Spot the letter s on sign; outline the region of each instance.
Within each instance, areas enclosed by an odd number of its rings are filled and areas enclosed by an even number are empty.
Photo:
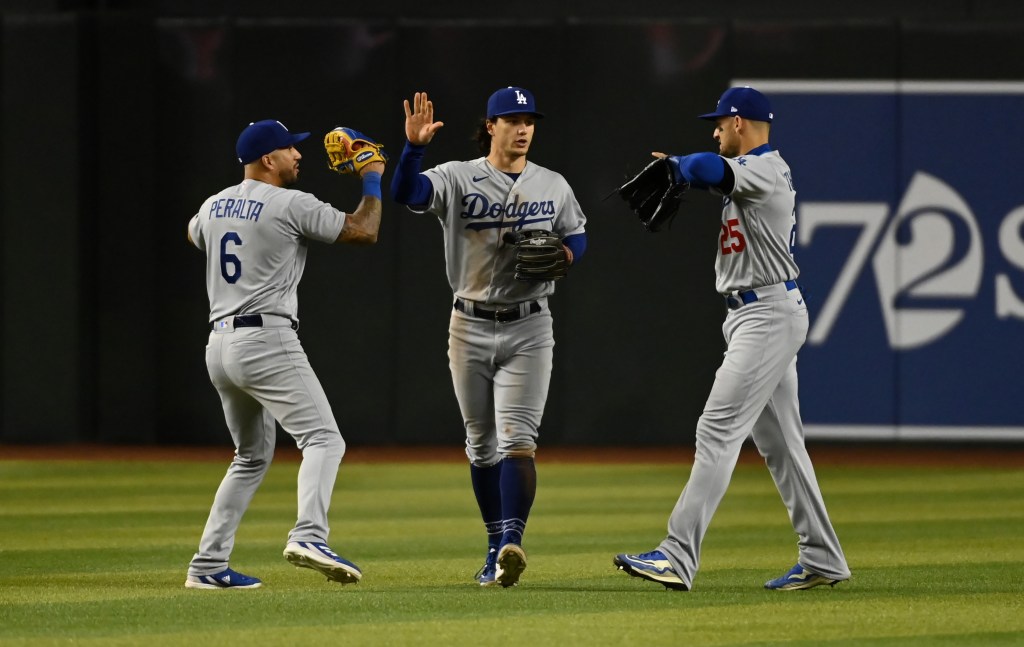
[[[1024,269],[1024,240],[1021,235],[1024,224],[1024,206],[1017,208],[1009,213],[1002,223],[999,230],[999,246],[1006,260],[1017,268]],[[996,292],[995,296],[996,314],[998,318],[1007,318],[1012,317],[1024,319],[1024,301],[1017,296],[1007,275],[1003,274],[997,274],[995,280]]]

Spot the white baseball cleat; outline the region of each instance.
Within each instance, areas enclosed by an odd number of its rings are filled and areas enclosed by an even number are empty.
[[[501,547],[497,559],[497,566],[495,572],[495,579],[501,586],[506,588],[516,585],[522,573],[525,569],[527,563],[525,551],[518,544],[508,543]]]

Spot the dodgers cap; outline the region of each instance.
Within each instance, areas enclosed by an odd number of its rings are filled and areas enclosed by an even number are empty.
[[[774,119],[770,103],[766,96],[760,92],[748,86],[730,88],[724,92],[719,100],[715,112],[699,115],[700,119],[714,120],[724,116],[739,116],[747,119],[770,122]]]
[[[535,100],[531,92],[521,87],[510,86],[498,90],[491,95],[487,104],[487,118],[491,119],[501,116],[512,114],[530,114],[538,118],[543,118],[544,114],[537,112]]]
[[[239,162],[243,164],[248,164],[273,151],[282,148],[288,148],[308,137],[310,132],[292,134],[279,120],[262,120],[249,124],[239,135],[236,145],[236,151]]]

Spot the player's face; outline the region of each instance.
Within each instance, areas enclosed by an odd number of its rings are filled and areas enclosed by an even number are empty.
[[[526,156],[531,143],[535,128],[535,117],[527,114],[514,114],[498,117],[494,122],[489,122],[489,131],[492,137],[491,146],[491,151],[514,157]]]
[[[738,125],[736,117],[725,116],[717,119],[713,137],[719,144],[719,154],[725,157],[736,157],[741,154],[740,147],[740,139],[737,131]]]
[[[294,184],[298,181],[299,169],[299,161],[302,157],[296,148],[293,146],[289,148],[278,149],[269,154],[273,162],[275,171],[280,182],[279,186],[289,186]]]

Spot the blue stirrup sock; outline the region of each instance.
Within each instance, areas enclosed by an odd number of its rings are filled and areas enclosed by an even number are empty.
[[[488,467],[480,467],[470,464],[471,478],[473,488],[482,517],[488,537],[488,547],[497,551],[499,547],[502,531],[501,462]]]
[[[509,543],[522,544],[522,539],[528,517],[535,498],[537,486],[535,460],[531,457],[506,457],[498,464],[501,466],[500,481],[501,515],[503,522],[501,545]]]

